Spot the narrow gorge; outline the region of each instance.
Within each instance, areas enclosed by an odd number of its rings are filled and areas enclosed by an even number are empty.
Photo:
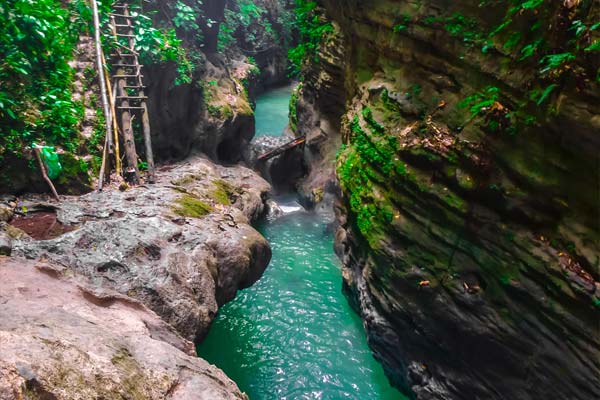
[[[151,0],[5,0],[0,11],[0,399],[152,399],[357,400],[600,399],[600,2],[596,0]]]

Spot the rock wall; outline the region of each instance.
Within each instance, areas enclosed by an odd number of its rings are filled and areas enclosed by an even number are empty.
[[[287,50],[294,40],[290,38],[291,20],[291,2],[287,0],[258,0],[251,3],[265,12],[259,18],[251,19],[247,26],[240,23],[240,7],[249,3],[213,1],[205,2],[203,7],[204,17],[199,23],[205,35],[201,43],[194,35],[187,35],[184,42],[191,54],[195,54],[195,74],[192,83],[176,85],[177,67],[174,63],[145,67],[149,113],[151,120],[153,143],[159,159],[180,159],[194,152],[202,152],[215,161],[232,165],[242,160],[242,152],[254,136],[253,104],[256,95],[268,87],[288,82],[288,69]],[[225,48],[219,48],[219,25],[221,31],[230,29],[231,41]],[[205,19],[221,22],[206,26]]]
[[[172,399],[241,400],[248,399],[222,371],[195,356],[193,344],[183,339],[154,313],[137,301],[113,291],[99,289],[61,266],[52,263],[11,259],[0,256],[0,387],[0,399],[79,399],[83,398],[124,399]]]
[[[177,75],[176,65],[172,64],[153,66],[146,69],[148,92],[148,105],[152,132],[153,148],[160,160],[179,160],[193,153],[202,153],[207,155],[213,160],[220,163],[233,164],[241,160],[242,150],[250,141],[254,135],[254,117],[249,96],[241,80],[249,78],[252,66],[243,61],[230,60],[218,55],[210,57],[202,57],[202,64],[198,66],[197,76],[191,84],[173,85]]]
[[[499,34],[487,35],[506,20],[509,11],[504,3],[430,0],[422,2],[377,0],[336,2],[327,0],[320,1],[337,32],[322,44],[319,59],[304,71],[308,82],[298,103],[299,121],[304,132],[318,131],[325,123],[343,139],[336,166],[342,192],[337,211],[341,226],[336,235],[336,251],[342,260],[345,290],[365,320],[370,344],[394,384],[416,399],[529,399],[552,398],[589,399],[600,396],[600,336],[599,207],[600,91],[596,75],[600,60],[591,50],[550,68],[544,54],[566,54],[578,21],[588,28],[600,19],[599,4],[591,1],[541,2],[543,9],[527,2]],[[596,31],[589,30],[579,38],[586,47],[599,37]],[[526,57],[539,38],[545,44]]]

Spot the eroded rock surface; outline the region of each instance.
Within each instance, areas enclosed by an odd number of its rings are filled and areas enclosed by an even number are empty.
[[[597,2],[545,2],[537,9],[519,11],[510,28],[495,36],[484,36],[504,21],[507,5],[464,1],[399,2],[382,0],[336,2],[320,1],[334,29],[321,46],[319,61],[308,68],[298,105],[302,133],[320,132],[325,125],[338,130],[345,145],[337,158],[337,174],[342,188],[336,249],[344,265],[345,290],[365,321],[371,346],[394,384],[416,399],[523,399],[564,398],[585,400],[600,397],[600,307],[598,173],[600,102],[595,74],[600,62],[597,55],[579,56],[550,73],[543,71],[538,53],[523,61],[523,53],[536,37],[559,54],[572,36],[574,20],[590,26],[600,14]],[[509,126],[518,113],[530,113],[529,125]],[[506,45],[512,32],[525,32],[513,47]],[[474,117],[473,99],[489,104]],[[552,94],[541,102],[539,94],[552,82]],[[538,20],[540,32],[525,31]],[[331,43],[340,43],[345,52],[332,50]],[[341,73],[345,85],[334,84]]]
[[[270,260],[271,252],[267,241],[248,224],[263,214],[268,183],[253,172],[243,167],[226,168],[215,165],[203,158],[196,158],[180,165],[165,167],[158,171],[156,184],[148,187],[142,186],[123,191],[109,190],[80,197],[66,197],[60,205],[56,205],[57,220],[63,224],[77,226],[77,229],[50,240],[34,240],[28,236],[12,239],[12,255],[32,259],[47,259],[68,267],[87,277],[98,287],[108,288],[141,301],[190,340],[200,339],[204,336],[220,305],[234,298],[237,290],[249,286],[260,277]],[[33,211],[39,199],[29,197],[18,205]]]
[[[48,263],[0,257],[0,365],[0,399],[108,399],[171,399],[240,400],[248,399],[222,371],[195,356],[193,344],[180,336],[154,313],[139,302],[116,292],[91,285],[64,267]]]

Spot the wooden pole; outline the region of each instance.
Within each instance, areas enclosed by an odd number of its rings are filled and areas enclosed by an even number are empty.
[[[114,136],[113,140],[109,144],[109,153],[112,155],[114,151],[115,163],[115,168],[117,175],[121,175],[121,168],[120,149],[118,133],[118,129],[117,116],[115,108],[115,103],[114,92],[111,88],[110,83],[110,79],[107,79],[107,91],[109,103],[109,109],[111,114],[111,118],[110,122]],[[105,73],[107,78],[110,78],[110,76],[107,68],[105,67]],[[106,66],[106,61],[103,53],[102,55],[103,62],[105,66]],[[116,84],[115,86],[115,92],[116,90]],[[113,152],[110,152],[111,149]]]
[[[108,157],[107,150],[108,145],[105,137],[105,143],[103,147],[103,153],[101,166],[99,174],[98,187],[98,191],[102,191],[104,184],[104,180],[106,168],[106,161]]]
[[[146,159],[148,167],[148,179],[149,183],[155,183],[155,169],[152,146],[150,124],[147,106],[145,99],[141,104],[143,108],[142,113],[143,136],[145,145]],[[144,90],[140,91],[140,96],[144,97]]]
[[[96,0],[91,0],[93,19],[95,34],[95,43],[97,68],[104,114],[106,122],[106,134],[109,154],[112,154],[112,125],[110,122],[111,115],[106,92],[106,84],[103,61],[104,58],[102,48],[100,33],[100,28],[98,8]],[[106,162],[109,162],[108,158]],[[108,169],[110,172],[110,167]]]
[[[126,83],[124,79],[119,79],[118,84],[118,96],[123,98],[120,105],[122,109],[121,116],[121,124],[123,135],[126,159],[127,159],[127,173],[131,175],[131,183],[135,185],[139,184],[139,170],[137,164],[137,155],[131,121],[131,113],[127,108],[129,107],[129,103],[126,98],[127,94],[125,89]],[[119,69],[116,75],[125,75],[123,69]]]
[[[34,147],[34,152],[36,157],[43,177],[49,186],[56,201],[60,203],[60,199],[56,190],[52,182],[47,174],[45,166],[42,161],[40,153],[40,149],[36,147]]]
[[[119,133],[116,110],[115,106],[116,102],[116,97],[112,96],[117,93],[117,83],[115,83],[114,87],[111,91],[111,97],[112,95],[111,103],[111,109],[113,117],[114,146],[115,152],[115,162],[117,176],[122,174],[122,165],[120,152]]]

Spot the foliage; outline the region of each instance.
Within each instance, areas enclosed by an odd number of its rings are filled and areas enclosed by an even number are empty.
[[[371,246],[376,247],[378,234],[393,220],[393,206],[386,200],[377,195],[376,185],[385,183],[386,179],[392,178],[395,174],[404,178],[407,174],[404,164],[397,159],[398,145],[396,137],[385,134],[383,127],[375,120],[369,108],[363,108],[361,115],[367,127],[363,129],[360,116],[355,116],[350,125],[351,137],[351,144],[344,147],[338,154],[337,174],[341,185],[350,195],[350,207],[357,217],[357,226],[362,234],[369,242]],[[382,175],[375,171],[381,171]]]
[[[426,25],[439,24],[452,36],[461,38],[466,47],[480,47],[483,53],[496,52],[509,57],[517,68],[533,70],[534,74],[529,82],[522,82],[528,91],[524,97],[513,105],[514,110],[507,110],[499,101],[500,93],[498,89],[489,87],[480,92],[470,96],[461,103],[462,108],[468,107],[471,115],[467,123],[477,117],[484,117],[485,125],[493,130],[507,126],[509,119],[512,133],[521,124],[528,125],[536,121],[546,113],[555,111],[552,99],[568,81],[584,82],[593,77],[600,83],[600,71],[589,67],[594,64],[585,61],[590,52],[600,50],[600,41],[593,39],[592,33],[600,28],[600,22],[591,23],[580,20],[577,13],[563,14],[556,9],[562,6],[548,0],[511,0],[506,7],[506,12],[499,25],[487,30],[478,25],[476,20],[456,13],[449,17],[427,17],[422,22]],[[481,2],[480,7],[486,6],[488,2]],[[416,22],[417,18],[411,18],[412,23]]]
[[[296,0],[296,17],[293,24],[299,33],[301,39],[299,44],[295,47],[289,50],[288,56],[291,62],[291,71],[292,75],[299,75],[303,62],[312,58],[315,63],[319,61],[317,54],[318,48],[326,37],[334,31],[333,25],[325,20],[315,1],[300,0]]]
[[[234,3],[230,2],[225,10],[225,21],[220,26],[218,41],[218,50],[223,53],[232,44],[236,42],[236,37],[244,38],[248,43],[241,43],[243,47],[256,49],[260,49],[262,45],[269,45],[277,39],[271,23],[266,19],[267,11],[264,7],[258,5],[252,0],[239,0]],[[236,4],[238,8],[233,8]]]
[[[75,151],[78,145],[76,129],[81,111],[80,107],[71,99],[71,87],[73,79],[73,70],[67,63],[72,57],[77,37],[77,25],[70,25],[71,12],[57,0],[6,0],[0,4],[0,98],[0,156],[8,153],[19,154],[34,141],[43,142],[64,147],[70,151]]]
[[[190,59],[178,36],[175,27],[168,27],[156,28],[151,18],[145,13],[138,11],[131,11],[134,22],[134,32],[136,44],[136,50],[140,55],[140,61],[144,64],[151,64],[171,61],[176,63],[178,70],[178,75],[175,84],[191,83],[193,74],[195,70],[194,65]],[[187,5],[177,1],[176,6],[185,7],[182,12],[176,13],[173,21],[176,26],[180,26],[189,27],[190,19],[195,21],[195,15]],[[111,36],[109,42],[114,39]]]
[[[173,18],[173,22],[176,27],[188,31],[195,31],[199,29],[199,26],[197,22],[198,16],[198,10],[193,8],[181,1],[176,1],[175,6],[176,11]],[[196,6],[202,4],[202,2],[196,2]]]
[[[482,91],[469,96],[461,102],[460,102],[458,106],[463,108],[468,107],[471,115],[471,119],[475,118],[491,107],[494,103],[498,101],[500,91],[498,87],[489,86]]]
[[[394,32],[400,32],[404,30],[408,29],[408,25],[411,20],[411,19],[410,15],[405,14],[401,16],[401,21],[395,25],[394,26],[393,28]]]
[[[293,132],[297,131],[298,120],[297,109],[297,105],[302,89],[303,83],[299,83],[294,89],[290,98],[289,107],[289,120],[290,128]]]

